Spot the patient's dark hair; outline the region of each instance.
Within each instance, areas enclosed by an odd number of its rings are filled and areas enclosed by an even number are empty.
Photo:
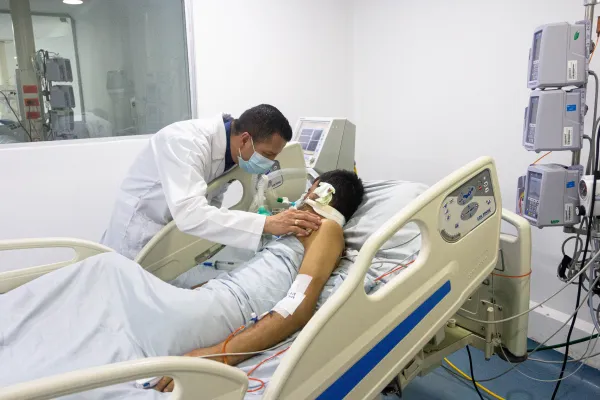
[[[343,170],[334,170],[326,173],[319,176],[318,181],[331,184],[335,189],[335,193],[329,205],[339,211],[345,218],[348,222],[363,200],[364,190],[362,181],[354,172]]]

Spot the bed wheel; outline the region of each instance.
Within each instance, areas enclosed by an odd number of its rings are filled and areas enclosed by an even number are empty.
[[[398,377],[396,377],[386,386],[382,392],[382,394],[387,396],[394,395],[398,397],[398,398],[402,398],[402,392],[401,385],[400,385]]]

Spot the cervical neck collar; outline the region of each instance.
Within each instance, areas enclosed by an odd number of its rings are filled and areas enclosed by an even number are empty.
[[[310,205],[316,213],[320,215],[325,218],[330,219],[338,223],[342,228],[345,224],[345,218],[339,211],[332,207],[328,205],[323,205],[313,200],[306,198],[303,203]]]

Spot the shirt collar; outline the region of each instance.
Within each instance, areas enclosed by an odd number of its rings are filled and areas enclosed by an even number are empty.
[[[225,162],[225,171],[227,171],[235,165],[235,162],[234,162],[231,154],[230,145],[231,128],[232,120],[231,118],[227,119],[226,120],[224,116],[224,123],[226,134],[226,139]]]

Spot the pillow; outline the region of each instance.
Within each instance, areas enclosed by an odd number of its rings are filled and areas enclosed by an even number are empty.
[[[371,235],[398,212],[425,191],[429,188],[425,184],[401,181],[370,181],[364,183],[365,193],[363,201],[356,212],[344,227],[344,233],[346,244],[346,251],[338,267],[328,280],[320,296],[318,303],[318,308],[331,296],[343,282],[354,262],[358,253],[370,235]],[[397,232],[378,250],[364,281],[365,292],[370,293],[377,289],[377,278],[396,268],[400,262],[406,262],[416,258],[421,245],[420,231],[415,223],[408,223]],[[381,282],[386,282],[389,277],[385,277]],[[389,279],[396,275],[390,274]]]
[[[347,250],[359,251],[370,236],[385,223],[418,196],[429,188],[424,184],[404,181],[370,181],[364,183],[365,193],[363,201],[356,212],[344,227],[344,233]],[[402,228],[385,243],[377,254],[378,257],[390,259],[403,259],[420,247],[419,230],[416,224],[410,223]]]

